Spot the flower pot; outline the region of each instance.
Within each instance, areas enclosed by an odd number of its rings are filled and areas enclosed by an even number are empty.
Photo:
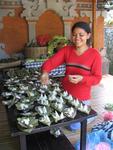
[[[47,54],[47,47],[26,47],[25,49],[25,53],[24,54],[26,58],[34,58],[32,59],[40,58],[41,55],[46,54]]]

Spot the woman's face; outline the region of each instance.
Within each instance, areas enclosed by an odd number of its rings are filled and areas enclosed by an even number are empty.
[[[87,33],[84,29],[80,28],[76,28],[73,30],[72,37],[72,41],[76,47],[80,48],[85,46],[86,48],[87,44],[87,41],[90,37],[90,33]]]

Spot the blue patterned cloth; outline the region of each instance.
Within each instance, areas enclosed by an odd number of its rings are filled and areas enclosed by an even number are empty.
[[[108,138],[113,141],[113,121],[105,121],[96,125],[92,128],[92,131],[97,131],[102,130],[106,132]]]
[[[50,72],[50,75],[53,76],[63,76],[65,73],[65,65],[63,65],[65,64],[61,65],[55,69]],[[25,68],[28,68],[26,69],[31,68],[40,68],[42,66],[43,62],[44,61],[35,61],[33,62],[26,62],[23,64]]]

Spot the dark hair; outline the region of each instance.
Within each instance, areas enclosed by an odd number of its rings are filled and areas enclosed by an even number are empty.
[[[72,27],[72,30],[71,31],[73,32],[75,28],[81,28],[87,32],[87,33],[91,33],[91,30],[89,24],[85,22],[82,21],[80,22],[75,23]]]
[[[91,30],[89,24],[85,22],[81,21],[76,23],[72,26],[71,32],[73,33],[74,29],[76,28],[80,28],[84,30],[86,31],[84,32],[91,33]],[[91,39],[88,39],[87,42],[88,45],[90,45],[91,41]]]

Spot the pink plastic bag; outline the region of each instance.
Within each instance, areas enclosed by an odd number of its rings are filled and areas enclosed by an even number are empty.
[[[113,119],[113,111],[107,111],[109,112],[105,112],[104,115],[104,121],[112,121]]]
[[[110,147],[110,145],[109,144],[104,142],[101,142],[95,146],[95,150],[111,150]]]

